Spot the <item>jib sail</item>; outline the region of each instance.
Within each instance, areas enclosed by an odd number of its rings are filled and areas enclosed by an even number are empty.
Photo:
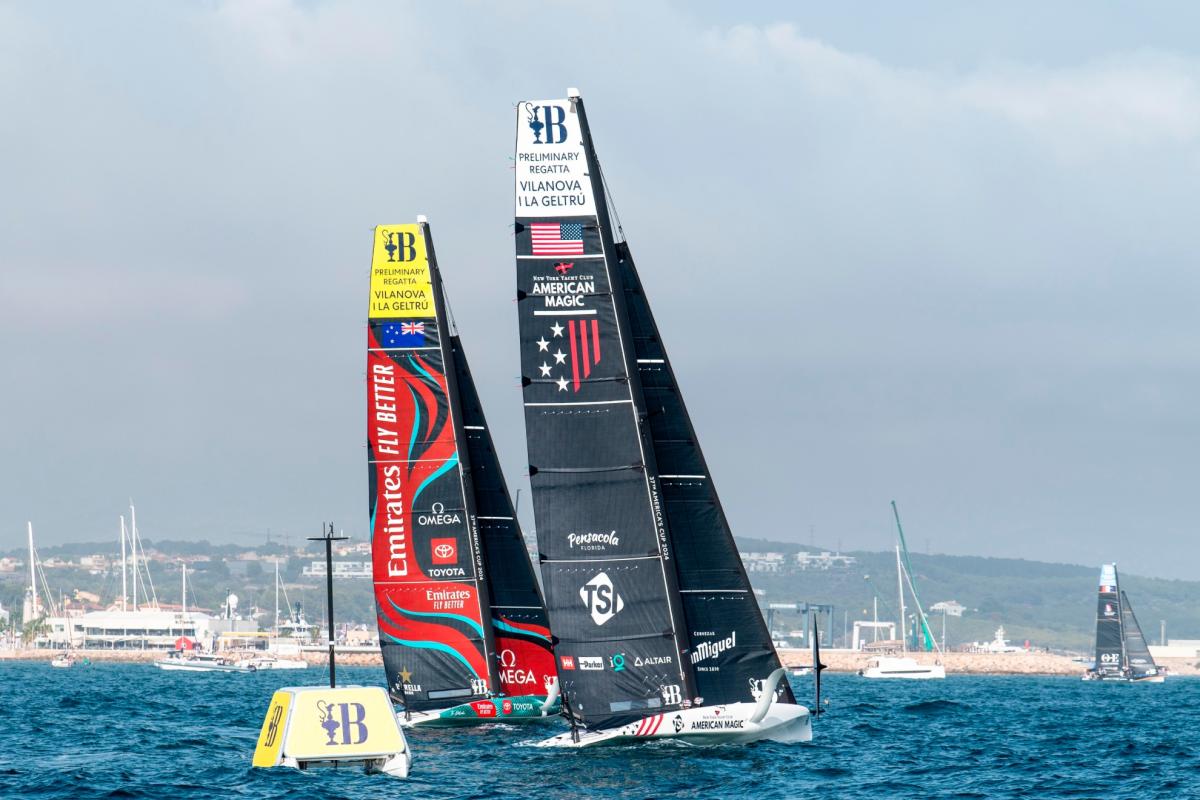
[[[1125,651],[1122,630],[1122,618],[1120,594],[1115,563],[1102,565],[1099,586],[1096,633],[1095,670],[1102,675],[1121,675],[1126,667]]]
[[[458,335],[450,338],[461,406],[464,434],[471,470],[479,532],[482,542],[491,607],[489,621],[494,631],[499,692],[508,695],[543,695],[548,680],[556,675],[546,611],[521,530],[519,526],[471,373]]]
[[[1158,670],[1141,629],[1124,590],[1120,594],[1123,634],[1127,664],[1134,677],[1158,674]]]
[[[472,486],[470,451],[458,445],[464,440],[452,346],[434,253],[427,224],[381,226],[375,229],[371,273],[367,365],[369,478],[374,583],[381,648],[391,694],[409,709],[420,710],[454,705],[498,691],[489,595]]]
[[[676,549],[675,564],[691,648],[688,657],[695,674],[696,690],[706,704],[720,704],[753,700],[758,681],[781,665],[737,549],[651,310],[627,244],[621,241],[616,247],[629,325],[646,411],[646,422],[658,469],[657,481],[667,525]],[[796,702],[785,681],[780,700]]]
[[[590,727],[606,728],[674,708],[754,699],[758,682],[778,664],[682,402],[627,247],[614,239],[582,100],[575,98],[524,102],[518,105],[516,177],[516,252],[522,367],[530,473],[543,576],[561,683],[572,713]]]

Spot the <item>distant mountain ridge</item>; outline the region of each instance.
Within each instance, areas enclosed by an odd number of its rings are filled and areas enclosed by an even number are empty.
[[[951,647],[964,642],[990,640],[995,629],[1002,624],[1010,641],[1021,645],[1027,638],[1035,646],[1052,646],[1087,651],[1093,646],[1095,602],[1099,566],[1050,563],[1020,559],[909,553],[925,612],[937,601],[956,600],[968,609],[961,618],[949,617],[946,621],[947,641]],[[854,567],[824,571],[799,571],[782,574],[752,572],[754,586],[766,591],[768,602],[808,601],[835,604],[834,634],[839,637],[848,612],[848,621],[871,618],[873,596],[879,596],[879,619],[896,620],[897,582],[894,552],[849,551],[841,553],[858,559]],[[1170,580],[1121,573],[1121,586],[1126,590],[1149,642],[1158,644],[1161,620],[1165,620],[1168,638],[1200,638],[1200,581]],[[750,538],[737,539],[741,552],[813,552],[822,548]],[[941,614],[929,614],[934,635],[941,636]]]

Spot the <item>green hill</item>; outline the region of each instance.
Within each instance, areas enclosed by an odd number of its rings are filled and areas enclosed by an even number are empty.
[[[1039,562],[1015,559],[919,554],[910,555],[918,591],[925,610],[938,601],[955,600],[967,608],[963,616],[946,619],[947,643],[952,646],[971,641],[989,641],[998,625],[1003,625],[1010,642],[1084,650],[1093,644],[1096,587],[1099,567]],[[880,619],[896,620],[897,577],[894,553],[852,552],[858,563],[846,569],[796,571],[784,574],[751,573],[755,587],[766,591],[766,601],[828,603],[835,605],[835,637],[841,637],[844,620],[871,619],[872,598],[878,595]],[[1157,579],[1122,573],[1121,585],[1127,592],[1149,642],[1159,642],[1159,620],[1165,620],[1169,638],[1200,638],[1200,582]],[[741,551],[770,551],[792,553],[804,548],[781,543],[738,539]],[[940,638],[941,614],[931,614],[931,626]]]

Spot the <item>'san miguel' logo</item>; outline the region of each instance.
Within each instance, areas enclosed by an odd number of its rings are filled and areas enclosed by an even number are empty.
[[[413,261],[416,257],[415,248],[415,235],[410,232],[396,232],[385,229],[380,232],[384,242],[384,248],[388,254],[388,261],[393,263]]]
[[[526,102],[524,106],[527,118],[527,123],[534,135],[534,144],[560,144],[566,141],[567,135],[567,130],[565,125],[566,111],[562,106],[536,106]],[[541,140],[544,131],[545,141]]]
[[[368,729],[365,723],[365,707],[359,703],[329,703],[319,700],[316,705],[319,716],[319,724],[325,731],[328,738],[326,746],[353,745],[360,744],[367,740]],[[336,741],[339,728],[341,732],[341,741]]]

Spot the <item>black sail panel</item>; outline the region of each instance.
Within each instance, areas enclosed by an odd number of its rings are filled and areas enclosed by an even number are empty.
[[[546,601],[562,688],[573,715],[591,728],[604,728],[690,704],[690,675],[682,661],[682,616],[670,554],[670,541],[653,486],[655,472],[639,417],[640,397],[633,388],[621,312],[610,272],[612,244],[601,228],[608,212],[597,204],[596,183],[584,145],[581,103],[568,99],[524,102],[518,106],[515,240],[522,379],[531,484]]]
[[[757,698],[758,683],[781,665],[743,566],[633,260],[627,243],[619,243],[616,249],[632,339],[658,471],[659,490],[676,554],[675,562],[691,648],[688,657],[694,667],[697,690],[706,704],[749,701]],[[789,686],[782,682],[780,700],[796,702]]]
[[[545,694],[547,681],[556,676],[548,620],[542,598],[476,388],[460,339],[453,335],[451,344],[467,450],[469,454],[476,511],[491,603],[490,622],[494,630],[500,693],[508,695]]]
[[[1126,668],[1118,580],[1115,564],[1106,564],[1102,566],[1099,584],[1096,631],[1095,670],[1102,675],[1121,675]]]
[[[1135,677],[1158,674],[1158,670],[1150,651],[1142,630],[1132,609],[1126,594],[1122,589],[1120,594],[1122,621],[1125,649],[1128,667]]]

